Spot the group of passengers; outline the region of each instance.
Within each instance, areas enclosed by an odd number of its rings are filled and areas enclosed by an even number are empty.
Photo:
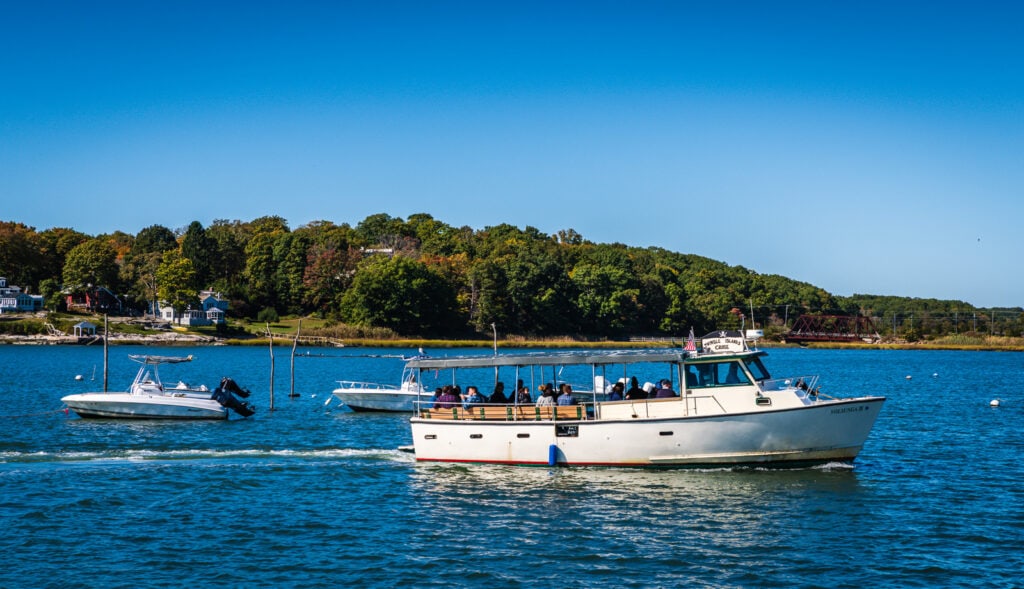
[[[490,396],[483,396],[475,385],[467,385],[465,394],[459,385],[446,385],[436,388],[432,400],[432,409],[448,409],[461,406],[466,409],[476,405],[518,405],[522,406],[534,404],[529,388],[519,379],[515,392],[509,395],[505,395],[505,386],[503,382],[496,383],[494,390]],[[556,389],[552,383],[539,385],[540,396],[536,400],[536,406],[575,405],[580,402],[573,396],[571,384],[563,383]]]
[[[648,389],[641,387],[635,375],[630,381],[630,386],[629,390],[623,393],[625,387],[622,381],[616,382],[609,393],[608,397],[608,401],[634,400],[642,400],[660,398],[670,398],[680,396],[672,388],[671,380],[663,379],[656,385],[647,384]]]

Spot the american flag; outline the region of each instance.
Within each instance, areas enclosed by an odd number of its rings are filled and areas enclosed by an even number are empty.
[[[695,338],[692,326],[691,327],[687,341],[684,347],[684,351],[690,351],[695,352],[696,350]]]

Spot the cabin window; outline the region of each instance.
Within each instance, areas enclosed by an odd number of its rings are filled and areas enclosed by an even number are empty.
[[[478,439],[482,438],[482,434],[471,434],[470,437],[472,439]]]
[[[763,381],[771,379],[771,377],[768,371],[764,366],[759,358],[755,357],[747,363],[747,368],[753,376],[756,381]]]
[[[750,383],[749,378],[742,368],[738,360],[724,362],[693,364],[687,366],[687,373],[686,377],[688,388],[703,388],[719,386],[745,385]]]
[[[518,435],[517,433],[517,438],[529,438],[531,434],[527,433],[519,433]]]

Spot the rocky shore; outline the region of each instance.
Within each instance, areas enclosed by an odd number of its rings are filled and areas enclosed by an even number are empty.
[[[172,332],[161,332],[152,334],[124,334],[112,333],[108,339],[108,343],[114,345],[191,345],[214,344],[220,342],[218,338],[203,335]],[[102,345],[102,336],[81,337],[62,335],[5,335],[0,335],[0,344],[25,345]]]

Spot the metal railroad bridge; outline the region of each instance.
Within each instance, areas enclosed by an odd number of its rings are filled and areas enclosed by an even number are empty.
[[[860,342],[873,343],[881,340],[874,322],[870,317],[856,316],[824,315],[801,315],[796,321],[791,329],[785,336],[785,342],[800,344],[814,342]]]

